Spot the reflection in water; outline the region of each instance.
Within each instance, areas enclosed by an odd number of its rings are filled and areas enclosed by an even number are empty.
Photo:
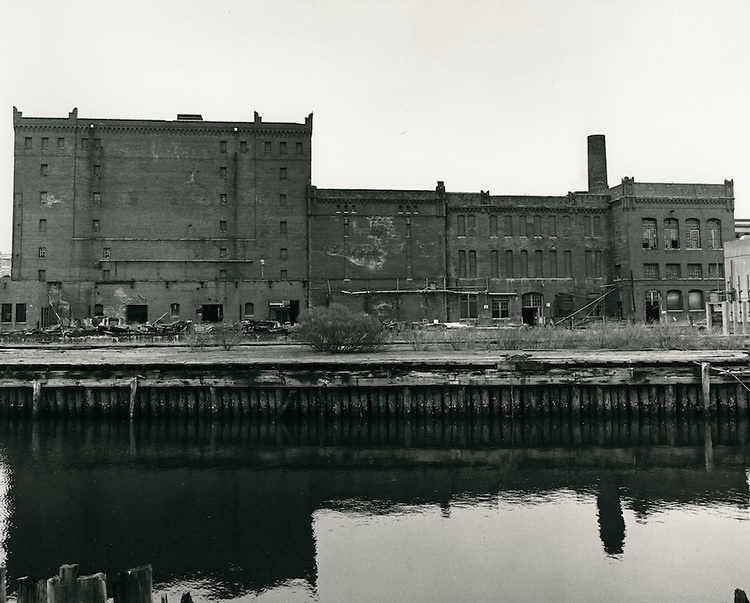
[[[610,555],[622,554],[625,536],[625,524],[622,511],[619,488],[618,484],[610,476],[604,476],[599,480],[596,500],[597,504],[600,536],[606,553]]]
[[[344,421],[340,422],[242,423],[16,423],[0,425],[1,484],[13,483],[0,515],[8,529],[4,543],[11,589],[19,575],[50,577],[62,563],[80,563],[83,574],[104,571],[109,575],[147,562],[154,566],[155,596],[167,592],[174,601],[187,589],[196,601],[256,597],[262,600],[450,600],[454,595],[465,600],[525,600],[595,600],[609,586],[626,600],[679,598],[663,588],[690,588],[689,598],[723,599],[737,587],[745,587],[743,561],[735,552],[749,548],[747,424],[584,424],[574,428],[559,422],[528,425],[500,421],[474,424]],[[693,556],[684,539],[697,543],[705,532],[717,541]],[[708,558],[716,560],[709,579],[696,585],[693,578]]]

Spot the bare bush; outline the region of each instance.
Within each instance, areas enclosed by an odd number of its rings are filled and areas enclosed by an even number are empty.
[[[383,345],[384,335],[382,325],[378,319],[368,314],[353,311],[343,305],[333,304],[331,306],[310,308],[301,314],[298,322],[293,331],[295,338],[313,347],[316,351],[336,353],[367,352],[379,349]]]

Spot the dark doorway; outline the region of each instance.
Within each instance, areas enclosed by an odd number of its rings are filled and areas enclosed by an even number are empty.
[[[126,323],[146,323],[148,319],[148,305],[126,305]]]
[[[290,318],[289,319],[291,324],[296,324],[299,315],[300,309],[300,304],[299,300],[291,300],[290,303],[289,314]]]
[[[522,308],[522,320],[524,324],[532,326],[536,324],[537,312],[537,308],[531,307]]]
[[[660,322],[661,311],[660,310],[660,304],[661,296],[659,291],[651,290],[646,292],[645,306],[646,312],[645,319],[647,323],[656,323]]]
[[[223,304],[203,304],[201,308],[201,314],[203,322],[219,322],[223,321]]]

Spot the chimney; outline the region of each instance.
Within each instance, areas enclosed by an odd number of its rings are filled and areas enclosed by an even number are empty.
[[[599,193],[608,191],[607,173],[606,154],[605,135],[590,135],[588,138],[588,192],[593,193]]]

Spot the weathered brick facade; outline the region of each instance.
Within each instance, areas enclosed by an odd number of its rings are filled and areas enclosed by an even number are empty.
[[[256,113],[253,122],[211,122],[187,115],[173,121],[80,119],[75,109],[67,118],[27,118],[14,109],[15,155],[12,279],[4,279],[0,295],[23,284],[29,308],[24,319],[31,325],[96,315],[117,316],[133,321],[182,318],[236,322],[245,318],[293,320],[303,307],[338,302],[379,315],[384,320],[475,321],[481,324],[536,324],[565,319],[573,313],[618,316],[638,321],[697,318],[698,302],[723,285],[723,242],[733,239],[733,192],[730,180],[722,184],[645,184],[626,178],[616,187],[608,187],[604,136],[588,137],[589,191],[556,196],[517,196],[448,192],[440,181],[434,190],[319,189],[310,185],[312,115],[302,123],[264,123]]]

